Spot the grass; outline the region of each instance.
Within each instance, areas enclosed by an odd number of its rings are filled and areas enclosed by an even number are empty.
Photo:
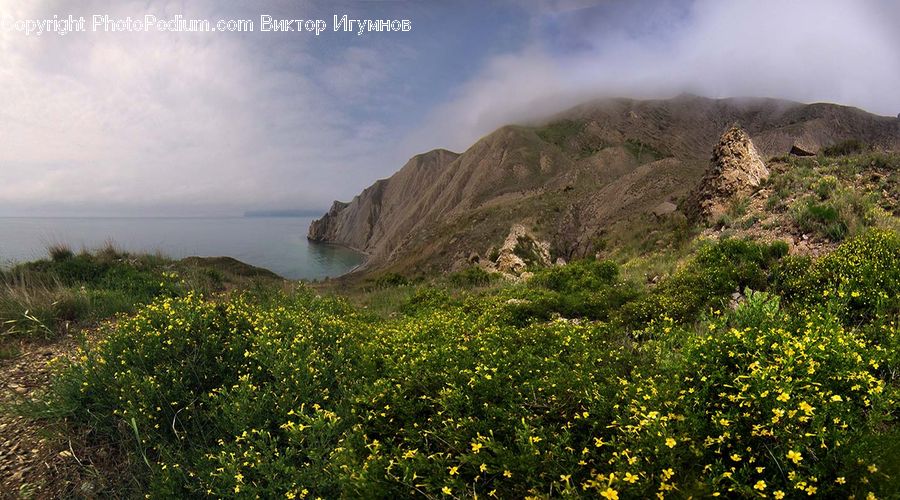
[[[569,141],[580,134],[584,130],[585,123],[571,120],[561,120],[554,122],[536,130],[537,135],[544,141],[562,147],[567,147]]]
[[[786,213],[789,221],[802,232],[817,236],[822,239],[838,242],[860,233],[869,227],[896,228],[897,200],[900,195],[900,156],[862,150],[844,144],[840,149],[831,151],[818,157],[806,158],[786,158],[774,161],[771,176],[765,186],[772,191],[764,206],[768,213]]]
[[[821,149],[824,156],[845,156],[859,154],[867,150],[868,146],[858,139],[849,139]]]
[[[0,273],[0,344],[25,339],[49,339],[121,313],[130,313],[157,298],[182,296],[192,290],[210,294],[235,286],[244,286],[256,280],[281,282],[274,274],[228,259],[207,259],[193,258],[178,262],[159,255],[138,255],[122,251],[109,244],[93,252],[85,251],[77,253],[62,244],[49,247],[47,259],[17,265]],[[12,346],[5,346],[3,351],[16,352]]]
[[[626,149],[638,162],[642,163],[656,161],[664,158],[668,156],[667,154],[657,149],[652,146],[637,139],[627,139],[624,145]]]
[[[892,230],[897,208],[886,202],[896,191],[897,157],[868,153],[788,160],[777,164],[765,188],[783,194],[770,207],[795,224],[842,243],[831,253],[817,259],[787,254],[788,245],[731,238],[701,242],[683,217],[641,217],[605,229],[595,248],[600,257],[535,271],[532,280],[511,282],[474,267],[438,277],[385,273],[334,296],[267,284],[208,301],[208,290],[223,290],[236,273],[199,267],[189,271],[170,261],[126,257],[64,255],[12,272],[15,304],[48,303],[40,284],[52,293],[68,293],[74,318],[96,306],[79,307],[80,293],[122,292],[149,298],[69,358],[53,361],[54,383],[29,413],[48,422],[66,422],[88,449],[111,450],[124,464],[110,486],[109,496],[311,498],[597,497],[618,498],[753,496],[889,497],[900,490],[896,453],[900,446],[900,330],[900,236]],[[176,272],[173,292],[142,294],[145,274]],[[736,227],[750,219],[745,199],[735,201],[732,216]],[[844,223],[845,231],[829,233],[830,223]]]
[[[106,330],[102,341],[86,346],[69,361],[55,360],[56,381],[35,414],[90,429],[91,445],[121,450],[133,465],[119,496],[308,498],[361,497],[572,497],[647,498],[656,495],[750,497],[760,493],[810,496],[889,495],[900,486],[893,471],[898,432],[900,336],[895,319],[900,309],[900,236],[889,231],[871,231],[846,241],[835,253],[818,260],[788,258],[785,245],[732,240],[702,245],[673,274],[652,287],[629,282],[614,262],[589,260],[539,271],[529,283],[485,284],[477,270],[430,282],[383,286],[370,293],[401,293],[408,298],[391,315],[377,316],[340,298],[319,296],[308,290],[243,293],[212,303],[195,294],[159,298]],[[734,289],[745,291],[746,299],[733,309],[727,306]]]

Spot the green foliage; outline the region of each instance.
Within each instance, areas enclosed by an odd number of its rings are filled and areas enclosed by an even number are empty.
[[[49,246],[48,253],[52,261],[56,262],[68,259],[74,257],[74,254],[70,247],[60,244]]]
[[[792,213],[794,219],[801,231],[808,233],[813,233],[818,234],[834,241],[841,241],[847,234],[849,229],[847,222],[842,218],[838,209],[833,204],[827,203],[819,203],[811,199],[807,199],[806,201],[798,205]]]
[[[624,146],[626,149],[637,161],[642,163],[656,161],[666,157],[666,154],[650,145],[639,140],[631,138],[626,140]]]
[[[820,200],[825,200],[831,197],[831,196],[838,187],[839,183],[838,179],[832,175],[825,175],[816,182],[814,189]]]
[[[111,245],[91,253],[86,251],[75,254],[62,244],[49,248],[50,259],[22,264],[0,274],[0,335],[7,337],[21,337],[36,336],[49,338],[77,327],[111,317],[119,313],[129,313],[158,297],[171,297],[184,295],[190,290],[199,290],[209,293],[222,290],[227,282],[236,286],[259,279],[281,280],[273,275],[253,275],[253,268],[229,259],[230,269],[221,271],[215,267],[217,259],[195,259],[177,263],[160,256],[150,255],[133,255],[118,250]],[[240,273],[251,273],[245,278]]]
[[[746,215],[750,202],[750,198],[738,196],[732,199],[727,208],[726,212],[720,216],[715,225],[722,228],[729,228],[736,227],[747,223],[741,219]]]
[[[541,250],[538,245],[540,244],[528,236],[519,236],[513,249],[513,253],[520,258],[528,266],[541,265],[543,261],[541,254]]]
[[[816,260],[786,256],[787,245],[728,240],[705,245],[675,273],[647,291],[622,281],[617,265],[607,261],[580,261],[538,272],[525,284],[453,295],[445,289],[421,288],[401,309],[404,314],[382,319],[360,314],[343,300],[316,296],[308,290],[235,295],[226,300],[206,301],[194,293],[157,299],[133,316],[108,327],[105,337],[70,358],[54,360],[55,381],[40,412],[90,429],[96,445],[111,445],[131,455],[138,488],[154,497],[374,498],[475,496],[509,498],[562,496],[619,498],[684,497],[779,497],[891,495],[899,489],[895,454],[900,448],[900,395],[895,374],[900,370],[900,332],[896,321],[900,291],[900,236],[889,231],[872,231],[847,241],[833,253]],[[628,336],[613,312],[631,308]],[[733,307],[724,307],[736,289],[746,296]],[[644,308],[654,315],[639,321]]]
[[[583,260],[574,262],[568,265],[548,268],[537,271],[532,279],[533,284],[555,291],[572,293],[582,291],[596,290],[617,284],[619,276],[619,268],[614,262],[608,261]]]
[[[132,257],[109,248],[95,253],[82,252],[76,255],[62,245],[50,248],[51,259],[22,264],[5,273],[0,290],[0,330],[6,335],[51,337],[76,325],[107,318],[121,312],[129,312],[159,296],[179,294],[183,287],[176,275],[162,270],[162,259],[150,256]]]
[[[824,148],[822,150],[822,154],[826,156],[846,156],[861,153],[866,150],[866,145],[861,141],[857,139],[849,139]]]
[[[581,318],[591,320],[606,320],[624,304],[638,296],[639,292],[636,286],[620,279],[618,266],[610,261],[581,260],[566,265],[538,270],[525,286],[501,293],[498,306],[505,320],[513,324],[522,326],[534,321],[543,321],[557,317],[570,318]]]
[[[498,279],[496,274],[492,274],[477,266],[472,266],[461,271],[449,275],[447,279],[453,286],[468,288],[486,286],[494,282]]]
[[[810,283],[806,288],[814,293],[821,292],[821,296],[809,295],[806,299],[820,302],[832,298],[841,304],[841,309],[848,315],[855,318],[872,318],[900,312],[900,236],[894,232],[873,230],[846,243],[833,252],[818,260],[812,265],[807,276]]]
[[[403,314],[413,316],[428,313],[441,309],[450,303],[452,299],[448,291],[442,289],[429,287],[425,287],[416,290],[412,296],[399,307],[399,311]]]
[[[408,278],[398,273],[393,272],[389,272],[377,277],[373,282],[373,286],[376,288],[387,288],[392,287],[405,286],[409,284]]]
[[[566,119],[551,123],[543,127],[536,130],[537,135],[544,141],[564,148],[570,140],[582,132],[584,128],[584,123]]]
[[[872,320],[878,317],[888,317],[900,313],[900,236],[895,232],[875,229],[867,232],[848,241],[829,254],[816,260],[805,257],[790,257],[782,260],[773,274],[774,289],[789,301],[807,306],[816,305],[827,305],[846,320]]]
[[[749,287],[756,290],[765,290],[768,284],[770,268],[787,253],[786,243],[780,242],[767,245],[744,240],[727,239],[716,243],[707,244],[699,250],[694,258],[642,298],[623,307],[621,318],[626,325],[638,326],[660,316],[666,316],[682,321],[696,318],[708,308],[719,308],[724,306],[731,293]]]

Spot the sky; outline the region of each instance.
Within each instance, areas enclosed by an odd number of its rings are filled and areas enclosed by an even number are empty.
[[[0,216],[230,216],[250,210],[300,209],[322,212],[336,199],[348,200],[376,180],[393,174],[413,155],[439,147],[460,151],[503,124],[533,122],[590,99],[609,96],[656,98],[689,92],[710,97],[759,96],[853,105],[881,115],[896,116],[900,105],[900,3],[890,1],[774,0],[604,0],[322,1],[141,0],[120,2],[31,0],[0,0]],[[254,20],[253,32],[86,32],[27,34],[15,29],[15,21],[85,16],[89,30],[93,15],[140,19],[149,13],[160,19]],[[410,32],[333,32],[334,17],[410,20]],[[328,23],[325,32],[261,32],[260,15],[280,19],[322,19]]]

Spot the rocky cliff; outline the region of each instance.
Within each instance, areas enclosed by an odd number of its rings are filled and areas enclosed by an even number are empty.
[[[710,152],[714,152],[713,165],[738,177],[762,178],[765,159],[798,151],[811,152],[853,138],[875,149],[900,150],[900,120],[878,116],[853,108],[830,104],[805,104],[771,99],[709,99],[688,95],[666,100],[607,99],[584,104],[533,126],[507,126],[489,134],[461,154],[438,150],[416,156],[391,178],[376,182],[348,203],[335,202],[329,212],[310,226],[310,240],[343,244],[369,253],[368,270],[393,268],[410,272],[429,269],[452,269],[478,262],[493,261],[514,226],[526,227],[535,237],[548,244],[552,260],[593,254],[599,237],[613,224],[626,224],[636,218],[671,213],[676,205],[682,206],[708,172]],[[724,197],[730,188],[726,183],[709,187]],[[728,131],[733,124],[740,124],[740,131]],[[753,168],[732,168],[745,163]]]
[[[327,214],[310,225],[308,238],[313,241],[338,243],[368,254],[377,254],[380,249],[396,247],[398,236],[410,230],[416,221],[414,216],[422,211],[419,206],[423,197],[447,166],[457,158],[459,154],[444,150],[435,150],[414,157],[399,171],[388,179],[379,180],[348,203],[335,201]]]

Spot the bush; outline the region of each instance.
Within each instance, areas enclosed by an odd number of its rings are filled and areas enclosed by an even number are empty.
[[[669,462],[678,477],[700,478],[683,486],[680,494],[706,497],[716,491],[731,497],[751,497],[759,493],[834,497],[878,491],[890,492],[878,470],[893,461],[892,455],[860,450],[867,437],[896,424],[890,415],[894,391],[884,382],[873,359],[881,356],[862,333],[845,329],[837,318],[821,311],[782,313],[771,296],[753,295],[736,312],[715,318],[698,334],[664,322],[656,327],[656,340],[645,344],[661,362],[657,371],[634,384],[622,384],[627,396],[621,403],[624,417],[615,423],[620,435],[609,443],[615,449],[627,448],[630,456],[655,456],[654,463]],[[633,467],[622,457],[612,465],[620,475]],[[642,489],[635,496],[648,497],[653,490]],[[671,451],[662,442],[671,436]]]
[[[897,483],[880,472],[892,468],[898,394],[889,381],[898,356],[875,343],[898,346],[897,325],[878,322],[857,330],[819,306],[785,311],[774,295],[753,291],[735,311],[712,315],[697,330],[666,317],[642,325],[644,341],[634,342],[609,325],[563,321],[533,323],[521,328],[506,323],[494,312],[504,293],[454,301],[438,290],[423,289],[414,301],[416,314],[382,321],[360,317],[342,300],[320,298],[301,288],[296,294],[243,295],[215,303],[194,295],[159,300],[111,328],[101,341],[66,361],[55,361],[56,378],[44,412],[92,428],[91,436],[130,452],[140,491],[156,497],[377,498],[467,496],[514,498],[547,495],[645,499],[654,495],[750,497],[759,493],[830,497],[892,493]],[[708,294],[725,282],[756,281],[756,273],[740,269],[754,263],[763,270],[779,252],[763,245],[732,241],[707,246],[680,273],[678,290]],[[599,281],[616,287],[608,263],[583,263],[569,271],[547,270],[559,289],[579,290],[574,283]],[[898,278],[881,263],[862,273],[864,283]],[[730,267],[737,269],[721,282],[700,286]],[[843,259],[866,252],[850,245]],[[530,290],[548,294],[561,293],[535,284]]]
[[[824,148],[822,150],[822,154],[826,156],[844,156],[862,153],[866,150],[866,145],[861,141],[857,139],[849,139]]]
[[[515,325],[523,326],[534,321],[545,321],[556,317],[573,318],[581,318],[591,320],[608,320],[615,311],[639,295],[639,290],[635,285],[620,280],[618,266],[610,261],[581,260],[572,262],[566,265],[538,270],[525,287],[507,292],[502,298],[506,301],[498,306],[505,319]]]
[[[598,290],[616,284],[619,278],[619,270],[617,265],[610,261],[583,260],[572,262],[566,265],[542,269],[536,272],[531,282],[531,284],[559,292],[582,292]]]
[[[849,229],[847,221],[842,217],[840,212],[833,203],[821,203],[808,199],[794,207],[792,211],[792,218],[802,232],[821,235],[833,241],[841,241],[848,233]]]
[[[409,284],[409,282],[405,276],[392,272],[388,272],[376,278],[373,283],[375,288],[385,288],[401,286],[405,286]]]
[[[74,254],[70,247],[60,244],[49,246],[48,253],[52,261],[57,262],[65,260],[74,257]]]
[[[708,308],[720,308],[726,305],[731,294],[746,288],[763,291],[767,289],[770,277],[770,270],[787,251],[787,245],[783,242],[764,244],[745,240],[728,239],[713,243],[708,243],[698,251],[695,257],[658,285],[646,296],[624,306],[618,319],[628,326],[637,327],[661,316],[667,316],[679,322],[696,318]]]
[[[472,266],[464,270],[452,274],[448,276],[448,281],[455,286],[468,288],[484,286],[488,285],[497,280],[497,276],[486,271],[480,267],[476,266]]]
[[[900,236],[895,232],[872,230],[849,241],[831,253],[816,261],[813,265],[808,276],[809,283],[806,289],[813,293],[804,298],[808,301],[821,303],[825,301],[836,300],[851,318],[873,318],[880,315],[895,314],[900,311]]]
[[[406,315],[416,315],[422,313],[428,313],[434,310],[440,310],[455,302],[446,290],[429,287],[425,287],[416,290],[414,294],[404,303],[399,307],[399,311]]]

